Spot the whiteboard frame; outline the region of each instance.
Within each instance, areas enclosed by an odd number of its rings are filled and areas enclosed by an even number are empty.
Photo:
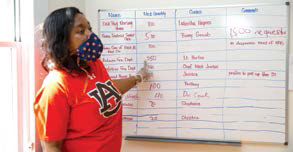
[[[227,7],[231,8],[236,7],[241,7],[262,6],[274,6],[278,5],[282,6],[283,5],[287,6],[287,25],[288,29],[286,50],[286,61],[285,89],[285,140],[284,145],[288,145],[289,135],[289,103],[289,88],[288,90],[289,84],[288,85],[289,79],[289,59],[290,51],[289,53],[290,45],[290,31],[291,33],[290,26],[290,1],[285,1],[287,2],[277,3],[264,3],[246,4],[224,5],[203,5],[196,7],[184,7],[160,8],[143,8],[121,9],[98,9],[97,12],[97,30],[97,34],[100,38],[100,12],[109,11],[134,11],[142,9],[147,10],[155,10],[159,9],[164,10],[174,10],[190,8],[198,8],[202,9],[207,8],[222,8]],[[206,140],[194,139],[192,142],[191,139],[168,138],[152,137],[148,138],[147,136],[135,136],[131,135],[133,136],[127,136],[126,135],[125,140],[138,140],[151,141],[172,142],[176,142],[194,143],[203,144],[201,143],[212,144],[227,144],[232,143],[232,145],[242,145],[237,143],[239,142],[237,141],[222,141],[222,143],[219,141],[213,142],[213,140]],[[189,140],[187,142],[183,141],[185,140]],[[247,142],[245,141],[238,141],[241,142]]]
[[[181,6],[183,7],[174,7],[170,6],[173,8],[155,8],[157,7],[151,8],[134,8],[118,9],[98,9],[98,14],[99,12],[108,11],[133,11],[141,9],[150,10],[160,9],[167,10],[181,9],[192,8],[219,8],[228,7],[232,8],[235,7],[239,7],[258,6],[268,6],[285,5],[290,6],[290,2],[288,1],[284,3],[263,3],[247,4],[243,4],[227,5],[201,5],[197,7]]]

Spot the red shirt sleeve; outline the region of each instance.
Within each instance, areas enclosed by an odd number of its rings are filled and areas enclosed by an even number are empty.
[[[67,132],[67,128],[69,119],[70,107],[68,103],[68,96],[65,89],[60,82],[56,81],[50,81],[51,77],[49,76],[50,77],[45,79],[48,81],[41,89],[38,93],[34,104],[34,109],[36,121],[36,124],[40,140],[47,142],[62,140],[66,137]]]

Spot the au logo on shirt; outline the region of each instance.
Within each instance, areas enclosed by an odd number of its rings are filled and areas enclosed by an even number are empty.
[[[88,92],[87,94],[90,98],[94,98],[99,104],[100,106],[99,110],[102,115],[107,118],[115,114],[119,109],[121,105],[121,97],[118,93],[118,92],[113,85],[110,80],[109,80],[104,83],[98,82],[96,82],[96,88]],[[114,98],[115,104],[113,105],[108,102],[113,96]]]

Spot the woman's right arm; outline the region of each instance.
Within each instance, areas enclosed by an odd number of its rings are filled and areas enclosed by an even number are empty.
[[[43,148],[44,152],[61,152],[61,147],[63,143],[63,140],[59,140],[61,141],[47,142],[42,142],[43,146],[44,144],[44,150]]]
[[[151,74],[148,70],[146,61],[144,61],[144,67],[142,67],[136,76],[132,76],[128,78],[124,79],[119,79],[113,80],[113,81],[120,91],[122,95],[123,94],[126,93],[126,92],[136,85],[136,84],[141,82],[145,80],[149,80],[151,76]]]
[[[56,78],[54,73],[50,73],[46,78],[43,84],[43,86],[38,93],[36,97],[34,105],[35,119],[36,126],[42,146],[43,152],[61,152],[62,146],[67,134],[67,128],[69,120],[70,110],[70,106],[68,102],[68,96],[66,90],[62,81],[57,79]]]

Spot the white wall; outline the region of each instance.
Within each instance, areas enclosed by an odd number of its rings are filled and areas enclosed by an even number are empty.
[[[113,2],[114,1],[96,0],[86,0],[85,3],[85,14],[87,18],[91,23],[93,27],[94,32],[98,32],[97,11],[99,9],[127,9],[150,8],[176,8],[181,7],[185,8],[196,7],[212,6],[223,5],[233,5],[260,4],[281,3],[285,3],[286,0],[220,0],[222,1],[216,0],[165,0],[137,0],[133,1],[127,0],[121,0]],[[123,151],[137,151],[135,150],[144,151],[164,151],[164,147],[169,150],[165,150],[169,152],[182,151],[195,151],[195,148],[192,149],[192,145],[186,144],[177,144],[169,143],[171,144],[157,143],[148,143],[127,141],[123,141]],[[293,91],[289,91],[289,103],[291,102],[288,107],[289,113],[289,151],[293,150],[293,102]],[[291,24],[290,29],[291,27],[290,37],[292,37],[293,32],[293,14],[292,5],[293,5],[291,0],[287,0],[291,2],[291,7],[290,5],[291,11],[290,17]],[[293,40],[291,38],[290,43],[290,50],[292,49],[292,45]]]
[[[55,10],[56,9],[64,7],[69,7],[73,6],[79,8],[81,12],[85,12],[85,0],[48,0],[49,4],[48,2],[48,7],[49,13]]]
[[[34,19],[35,25],[37,25],[43,22],[45,18],[48,14],[48,0],[34,0],[34,13],[35,11]]]

